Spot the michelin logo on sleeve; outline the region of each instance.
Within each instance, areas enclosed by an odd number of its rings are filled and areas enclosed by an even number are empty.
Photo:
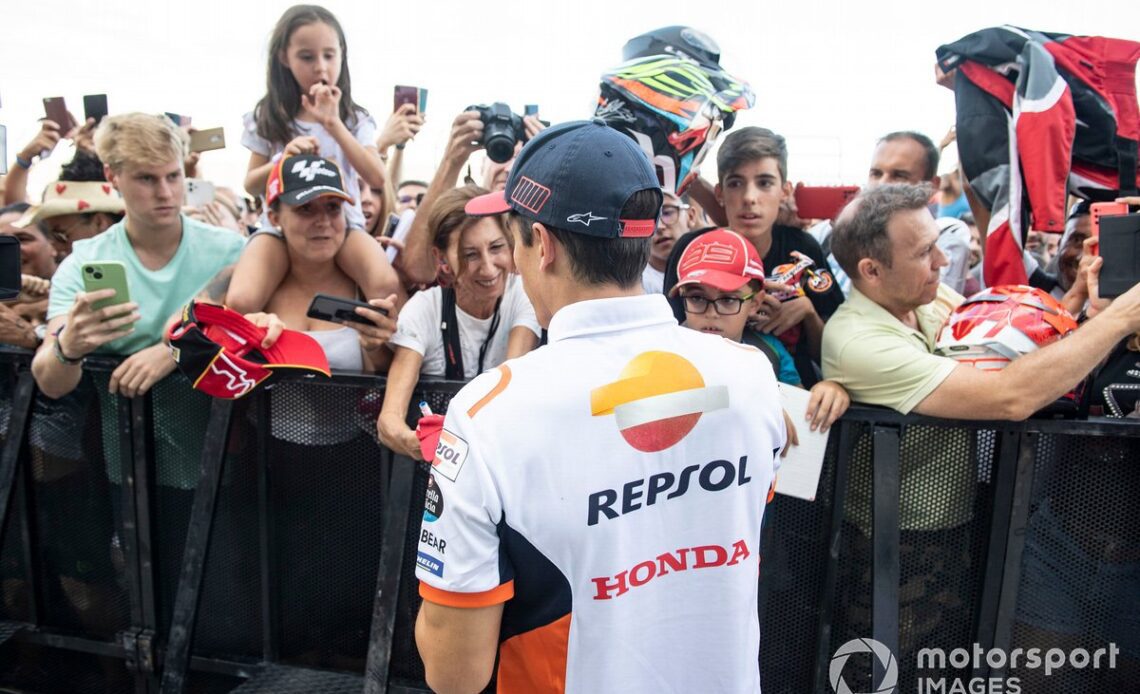
[[[434,459],[432,463],[433,471],[438,473],[454,482],[457,478],[469,451],[469,444],[463,439],[445,428],[442,430]]]
[[[417,557],[417,566],[439,577],[443,576],[444,563],[440,560],[424,552],[419,551]]]

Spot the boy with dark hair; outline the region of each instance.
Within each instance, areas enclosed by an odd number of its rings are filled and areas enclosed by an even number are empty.
[[[723,208],[730,228],[751,242],[762,258],[764,267],[775,273],[783,266],[797,262],[794,251],[812,260],[810,279],[783,300],[771,292],[763,294],[763,306],[751,317],[761,332],[779,337],[794,357],[796,368],[804,385],[809,388],[819,380],[814,362],[819,359],[823,325],[844,299],[830,272],[819,244],[808,234],[800,229],[776,224],[781,203],[793,193],[787,178],[787,149],[783,137],[765,128],[749,127],[732,132],[724,141],[717,155],[719,181],[714,190],[717,201]],[[676,242],[666,269],[665,288],[672,288],[678,280],[677,263],[688,245],[708,229],[688,233]],[[679,322],[685,319],[684,307],[679,297],[671,297],[670,302]]]

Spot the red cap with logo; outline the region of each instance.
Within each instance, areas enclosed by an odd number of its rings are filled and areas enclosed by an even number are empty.
[[[232,399],[243,397],[271,376],[320,374],[329,377],[331,373],[325,352],[316,340],[301,332],[284,329],[272,347],[261,347],[268,330],[257,326],[236,312],[221,306],[191,301],[184,309],[181,321],[171,326],[169,333],[171,347],[179,369],[191,380],[193,387],[214,397]]]
[[[753,245],[741,235],[729,229],[719,228],[703,234],[691,241],[684,251],[678,264],[679,280],[671,292],[676,292],[680,287],[693,284],[706,285],[725,292],[734,292],[753,280],[764,280],[765,276],[761,258]]]

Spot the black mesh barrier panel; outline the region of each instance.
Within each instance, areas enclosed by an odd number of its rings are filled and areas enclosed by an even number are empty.
[[[390,666],[390,675],[393,680],[414,683],[424,683],[423,664],[416,647],[414,636],[414,626],[421,602],[418,591],[418,581],[415,576],[418,545],[423,513],[423,503],[430,467],[429,463],[415,463],[407,458],[396,456],[394,465],[417,465],[412,494],[405,548],[401,565],[401,578]],[[446,403],[432,403],[433,412],[443,413]]]
[[[9,513],[11,520],[0,542],[0,621],[27,621],[31,615],[31,594],[27,583],[23,544],[20,539],[24,531],[24,507],[18,494],[13,494],[13,503]],[[11,415],[15,386],[14,365],[9,362],[0,362],[0,449],[8,437],[8,425]]]
[[[1043,435],[1038,442],[1033,491],[1020,570],[1020,580],[1010,648],[1058,649],[1066,655],[1066,664],[1054,669],[1047,678],[1044,667],[1009,668],[1006,675],[1019,678],[1023,692],[1053,691],[1073,694],[1140,691],[1140,497],[1140,438]]]
[[[763,617],[760,636],[760,669],[763,691],[767,694],[796,694],[809,690],[812,685],[820,615],[819,597],[823,588],[827,549],[823,533],[830,522],[838,437],[836,433],[830,440],[815,501],[807,501],[777,493],[765,511],[760,577],[760,596],[764,601],[760,606]]]
[[[994,471],[997,457],[993,431],[918,425],[905,426],[900,441],[899,631],[898,676],[902,691],[912,691],[918,678],[970,677],[969,670],[918,671],[918,651],[925,648],[969,648],[974,643],[992,511]],[[870,535],[872,436],[868,426],[856,438],[840,545],[839,582],[831,652],[851,639],[872,637],[872,547]],[[853,691],[871,691],[871,655],[858,653],[848,660],[842,675]]]
[[[116,531],[113,509],[121,489],[110,481],[103,455],[101,419],[96,388],[106,380],[87,374],[73,392],[56,401],[36,393],[29,422],[25,449],[30,461],[32,506],[35,531],[35,559],[38,563],[43,609],[39,622],[47,627],[108,641],[129,625],[129,598],[125,585],[123,556]]]
[[[375,389],[350,386],[281,383],[268,391],[272,425],[269,434],[269,468],[278,580],[282,661],[290,664],[342,670],[364,671],[381,543],[384,494],[382,452],[375,440],[375,417],[367,415],[377,400]]]
[[[258,486],[257,479],[258,462],[256,429],[247,418],[254,402],[247,400],[238,403],[234,409],[211,535],[208,555],[203,574],[197,622],[194,633],[193,652],[201,656],[260,657],[262,649],[260,590]]]
[[[41,694],[130,694],[135,691],[133,675],[127,671],[123,661],[116,658],[99,656],[63,649],[24,643],[7,642],[0,650],[0,681],[5,690]]]

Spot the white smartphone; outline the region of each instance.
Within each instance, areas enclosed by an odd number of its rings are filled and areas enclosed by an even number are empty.
[[[202,207],[215,200],[215,187],[210,181],[190,178],[185,180],[185,189],[184,206],[189,207]]]

